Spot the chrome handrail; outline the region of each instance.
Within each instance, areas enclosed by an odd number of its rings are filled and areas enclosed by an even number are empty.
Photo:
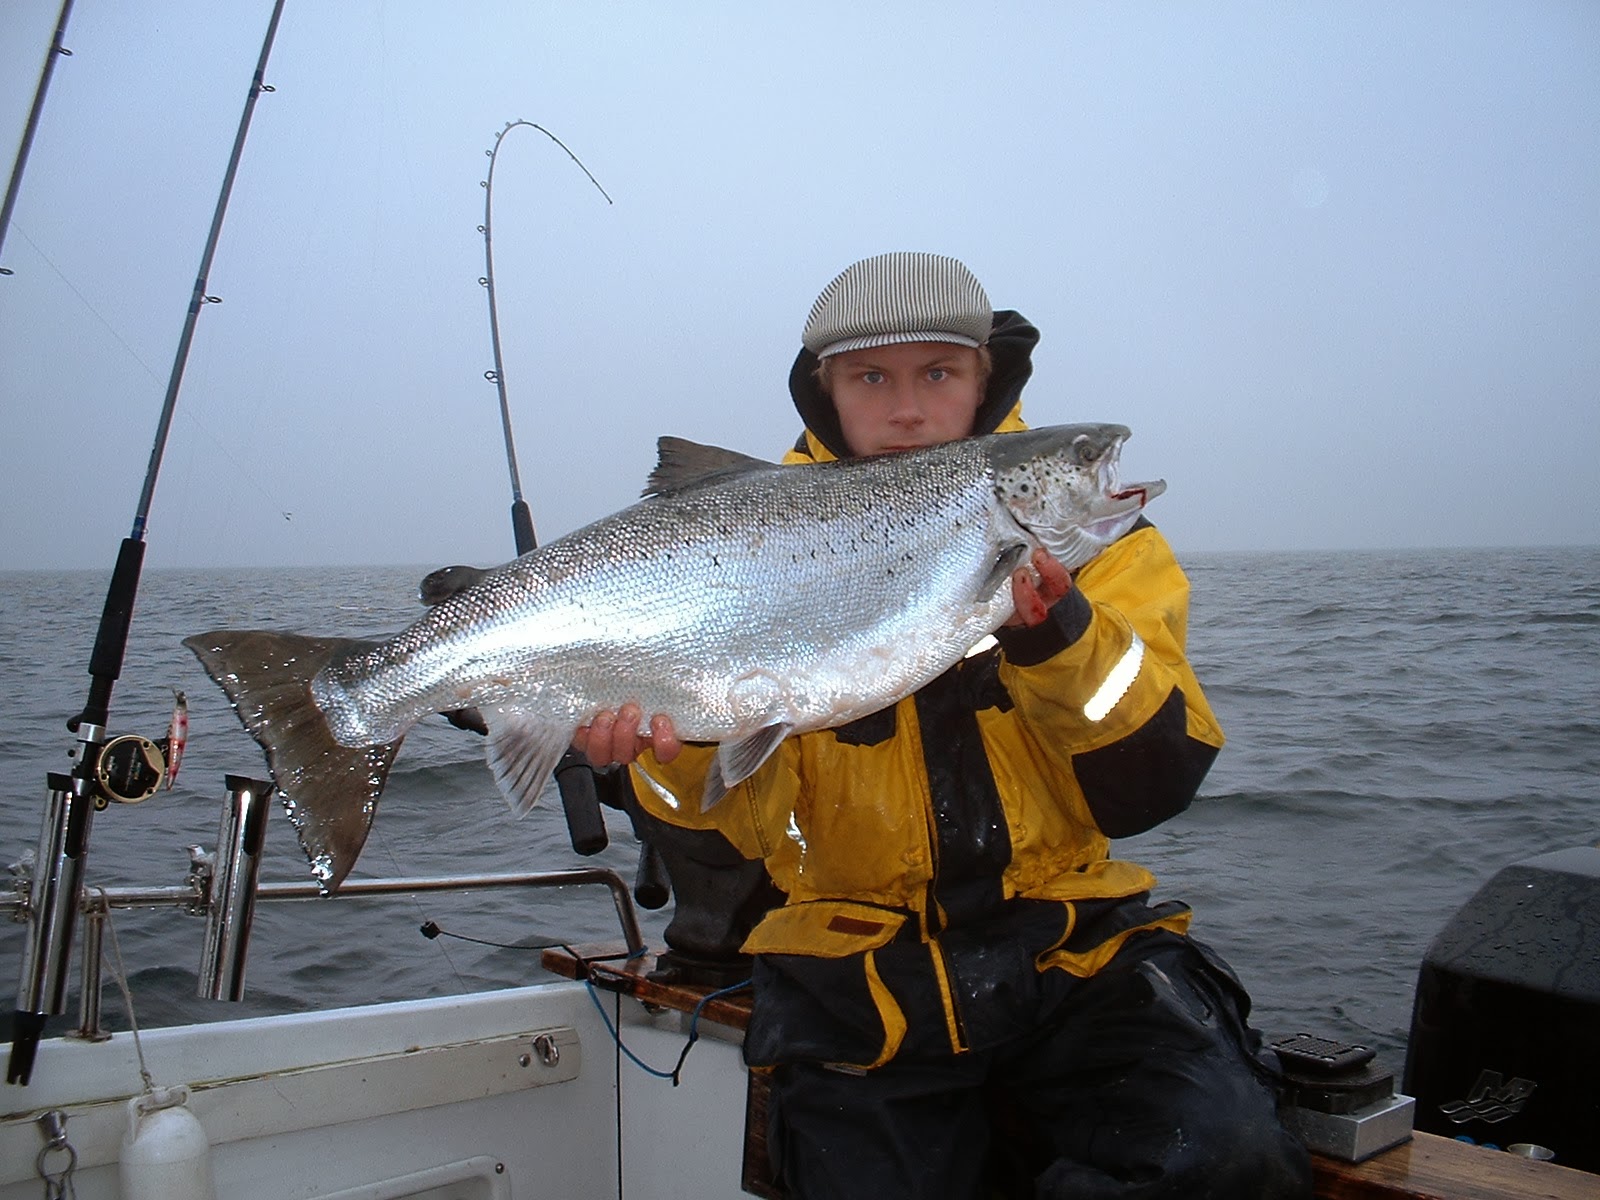
[[[261,883],[257,889],[258,898],[268,900],[331,900],[346,897],[511,887],[543,888],[602,883],[610,890],[629,953],[637,953],[645,947],[627,884],[613,869],[598,867],[579,867],[553,871],[364,879],[347,879],[333,895],[325,894],[316,883]],[[104,908],[149,908],[180,907],[194,914],[203,913],[206,903],[203,887],[198,884],[148,888],[84,886],[85,897],[80,906],[81,914]],[[0,914],[9,914],[13,920],[23,920],[28,902],[25,896],[0,897]]]
[[[364,879],[347,879],[331,897],[315,883],[268,882],[257,885],[255,899],[269,901],[323,900],[426,892],[479,890],[512,887],[543,888],[598,884],[609,888],[629,955],[641,954],[645,946],[628,886],[616,872],[608,868],[588,866],[547,871]],[[109,909],[180,908],[192,914],[205,915],[210,905],[211,880],[198,847],[190,848],[194,865],[186,885],[163,887],[104,887],[85,885],[78,911],[92,924],[102,920]],[[100,937],[85,937],[80,1028],[72,1035],[87,1040],[102,1040],[105,1035],[99,1030],[99,999],[101,988]],[[19,888],[16,895],[0,898],[0,913],[8,913],[13,920],[25,920],[29,902],[26,889]]]

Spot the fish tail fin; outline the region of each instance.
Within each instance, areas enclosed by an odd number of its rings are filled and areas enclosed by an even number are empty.
[[[264,750],[268,765],[317,883],[326,893],[336,890],[358,858],[401,738],[373,745],[350,747],[340,744],[310,691],[310,681],[335,655],[357,652],[373,644],[350,639],[309,637],[266,631],[227,631],[196,635],[184,641],[214,681],[223,688],[245,728]]]

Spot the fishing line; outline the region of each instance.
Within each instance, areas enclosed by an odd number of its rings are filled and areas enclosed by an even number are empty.
[[[447,948],[442,942],[438,947],[458,985],[458,994],[465,995],[471,990],[460,969],[454,961]],[[395,876],[400,877],[405,875],[392,848],[392,844],[380,829],[374,829],[376,839],[383,848],[385,854],[390,860]],[[436,940],[438,935],[426,932],[431,927],[440,933],[444,932],[429,918],[416,893],[412,892],[410,897],[418,916],[423,918],[422,932],[432,940]]]
[[[160,376],[87,298],[65,273],[21,226],[15,226],[16,231],[33,249],[40,259],[72,293],[90,315],[94,317],[113,338],[156,384],[161,382]]]
[[[65,287],[73,294],[88,314],[93,317],[114,340],[155,384],[162,383],[160,375],[132,346],[27,232],[18,224],[14,229]],[[190,409],[184,409],[182,415],[211,445],[215,452],[230,464],[236,476],[250,483],[270,507],[289,519],[292,513],[284,507],[282,494],[273,494],[256,470],[235,455],[223,441]]]

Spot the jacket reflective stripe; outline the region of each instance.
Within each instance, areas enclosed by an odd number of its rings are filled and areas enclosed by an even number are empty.
[[[1130,647],[1114,666],[1094,694],[1084,705],[1084,714],[1091,721],[1100,722],[1128,691],[1137,675],[1144,656],[1144,642],[1133,632]]]

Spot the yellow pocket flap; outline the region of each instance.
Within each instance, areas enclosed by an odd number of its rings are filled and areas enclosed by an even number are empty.
[[[1041,971],[1053,968],[1064,970],[1078,978],[1087,978],[1098,972],[1112,959],[1129,937],[1137,933],[1160,929],[1180,934],[1186,933],[1192,914],[1186,909],[1119,932],[1105,941],[1084,951],[1074,952],[1060,947],[1047,952],[1036,959],[1036,968]]]
[[[839,958],[876,949],[892,941],[907,918],[906,914],[862,904],[842,901],[810,901],[784,906],[770,912],[747,938],[741,949],[750,954],[787,954],[829,958]]]

